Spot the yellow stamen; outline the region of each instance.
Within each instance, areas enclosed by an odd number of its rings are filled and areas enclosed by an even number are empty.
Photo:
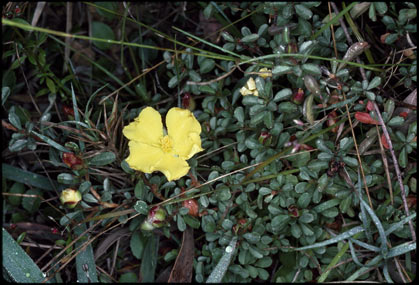
[[[167,135],[162,138],[161,139],[160,141],[161,145],[161,149],[166,153],[168,153],[172,151],[172,142],[168,135]]]

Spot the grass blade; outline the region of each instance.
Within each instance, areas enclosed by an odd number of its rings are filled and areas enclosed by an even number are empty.
[[[57,143],[53,140],[48,137],[38,133],[37,132],[32,130],[31,133],[32,133],[37,136],[45,142],[51,146],[55,148],[60,151],[65,152],[72,152],[63,146]]]
[[[159,243],[159,236],[157,235],[151,235],[148,240],[143,253],[140,271],[141,272],[142,280],[143,283],[148,282],[154,282],[155,278],[155,272],[157,264],[158,253]]]
[[[3,250],[2,254],[3,270],[3,274],[7,273],[8,277],[13,281],[19,283],[40,283],[44,280],[45,276],[39,268],[7,231],[2,227],[2,240]]]
[[[321,247],[331,244],[336,243],[343,240],[355,235],[356,234],[364,231],[363,227],[359,226],[358,226],[349,230],[330,239],[322,242],[316,243],[312,245],[305,246],[303,247],[293,249],[298,251],[303,250]]]
[[[227,246],[224,254],[208,278],[206,283],[220,283],[225,274],[228,269],[231,260],[235,252],[237,237],[233,237],[228,246]]]
[[[8,164],[2,163],[2,173],[4,178],[17,182],[23,183],[41,189],[51,191],[55,191],[53,190],[58,189],[63,186],[61,186],[55,181],[50,180],[46,177],[38,174],[23,170],[23,169],[12,166]]]
[[[98,282],[95,262],[93,250],[91,243],[89,243],[86,248],[78,253],[76,257],[76,262],[77,278],[78,282],[87,283],[94,282]],[[79,236],[86,231],[86,224],[83,223],[74,228],[74,235]],[[86,240],[87,239],[81,238],[76,243],[76,248],[82,247]],[[82,215],[78,217],[79,222],[85,218]],[[87,233],[84,237],[88,237]]]

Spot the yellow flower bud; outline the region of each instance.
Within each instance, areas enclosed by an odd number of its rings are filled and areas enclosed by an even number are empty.
[[[76,190],[70,188],[66,188],[68,189],[63,190],[60,196],[60,199],[61,203],[65,205],[69,208],[74,208],[82,198],[82,196],[80,192]]]

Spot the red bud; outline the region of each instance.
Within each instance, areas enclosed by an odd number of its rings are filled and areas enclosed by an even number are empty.
[[[402,112],[398,115],[400,116],[406,119],[406,118],[408,115],[408,113],[406,112]]]
[[[298,91],[293,94],[292,98],[292,102],[299,105],[303,103],[304,101],[304,90],[301,88],[299,88]]]
[[[389,145],[385,137],[384,132],[381,136],[381,142],[384,147],[384,148],[389,149],[390,149]]]
[[[371,117],[369,113],[361,112],[356,112],[355,114],[355,118],[362,123],[369,124],[373,124],[380,125],[380,123],[372,118]]]
[[[196,217],[198,217],[199,207],[197,201],[194,199],[189,199],[191,200],[186,200],[182,202],[182,206],[189,209],[189,215]]]
[[[83,162],[81,158],[70,152],[65,152],[67,153],[63,153],[63,162],[72,169],[75,170],[80,170],[82,167],[83,169]]]

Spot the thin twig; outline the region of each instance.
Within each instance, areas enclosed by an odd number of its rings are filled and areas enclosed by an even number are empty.
[[[365,189],[369,202],[371,208],[373,208],[372,202],[369,194],[369,190],[367,184],[365,175],[364,170],[362,166],[362,163],[359,151],[358,146],[355,135],[354,130],[350,116],[349,110],[347,104],[345,104],[349,123],[350,124],[350,128],[354,142],[355,147],[359,165],[360,167],[361,173],[363,180]],[[344,92],[343,91],[344,100],[346,100],[346,96]]]
[[[396,173],[397,179],[399,183],[404,208],[406,216],[409,216],[409,209],[407,204],[406,195],[402,179],[402,177],[398,163],[397,158],[394,151],[390,137],[380,111],[377,104],[373,101],[374,108],[380,123],[382,127],[383,132],[387,141],[392,158]],[[416,242],[416,236],[414,228],[412,223],[411,220],[408,221],[413,241]]]
[[[191,85],[200,85],[198,86],[208,85],[223,79],[230,75],[233,71],[234,72],[237,67],[237,65],[231,69],[231,70],[219,77],[209,81],[203,82],[201,82],[187,81],[186,84]]]
[[[342,18],[340,18],[339,21],[346,37],[349,45],[352,45],[353,42],[350,36],[346,26]],[[363,80],[364,80],[368,79],[366,77],[365,71],[363,67],[359,67]],[[331,2],[332,7],[335,13],[338,14],[339,14],[339,10],[334,2]],[[356,59],[357,63],[362,64],[358,56]]]
[[[389,187],[390,199],[392,206],[394,203],[392,187],[392,184],[389,170],[388,165],[387,157],[386,157],[382,142],[381,141],[381,136],[379,130],[378,125],[376,125],[377,135],[380,148],[380,152],[382,157],[383,162],[387,180],[388,186]]]
[[[26,77],[25,73],[23,69],[21,60],[18,49],[17,44],[16,42],[15,46],[17,58],[19,62],[19,68],[20,68],[26,84],[28,91],[28,93],[35,108],[39,114],[39,115],[43,115],[42,114],[39,108],[34,99],[30,90],[30,86]]]

